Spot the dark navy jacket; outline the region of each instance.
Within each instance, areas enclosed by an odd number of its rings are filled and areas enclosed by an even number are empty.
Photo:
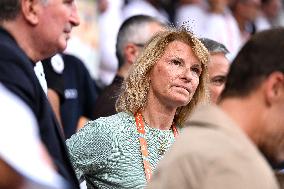
[[[0,28],[0,82],[12,92],[22,99],[32,110],[37,120],[39,128],[41,140],[46,147],[60,175],[62,175],[70,185],[70,188],[79,188],[79,184],[69,159],[64,140],[61,131],[47,99],[35,74],[33,68],[34,64],[29,59],[25,53],[21,50],[14,39],[4,30]],[[15,119],[17,119],[17,110],[15,110]]]

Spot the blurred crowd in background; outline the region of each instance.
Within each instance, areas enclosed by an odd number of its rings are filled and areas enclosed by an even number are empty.
[[[143,14],[152,16],[157,18],[164,22],[177,27],[183,26],[190,30],[199,37],[206,37],[215,40],[224,44],[230,52],[227,56],[231,61],[245,42],[255,33],[259,31],[284,25],[284,21],[283,0],[100,0],[96,1],[88,0],[77,1],[81,18],[81,25],[75,29],[74,34],[69,43],[66,52],[74,55],[80,58],[87,67],[99,90],[110,84],[112,81],[118,68],[118,63],[115,54],[115,46],[118,29],[123,21],[131,16],[138,14]]]
[[[264,30],[284,26],[283,0],[91,0],[69,1],[55,0],[51,1],[1,0],[0,5],[0,105],[1,124],[0,141],[0,188],[33,188],[66,188],[79,188],[79,181],[82,187],[94,188],[115,183],[119,186],[145,186],[151,172],[145,147],[146,138],[140,128],[144,124],[155,132],[149,135],[149,149],[153,151],[154,157],[153,170],[174,141],[179,132],[179,126],[195,125],[185,121],[193,109],[199,104],[210,99],[212,104],[216,103],[224,84],[228,85],[220,102],[223,109],[236,115],[238,123],[246,135],[261,136],[254,144],[242,144],[253,148],[240,151],[236,154],[246,155],[253,160],[258,159],[261,165],[255,169],[254,165],[240,157],[240,163],[246,163],[243,168],[239,166],[234,167],[250,177],[246,181],[261,187],[263,182],[269,188],[279,188],[273,172],[260,154],[255,152],[256,145],[275,170],[283,170],[284,133],[283,128],[284,91],[283,56],[283,28],[260,32]],[[222,140],[222,144],[211,144],[210,136],[205,140],[195,140],[199,142],[207,141],[210,148],[230,144]],[[244,182],[234,174],[225,174],[237,179],[236,188],[262,188],[260,187],[237,187]],[[200,122],[210,114],[215,119],[216,110],[201,117]],[[271,183],[259,177],[259,173],[263,174]],[[220,184],[228,188],[223,182],[230,179],[223,178]],[[229,165],[239,165],[232,161],[228,158]],[[217,177],[225,172],[221,166],[221,174],[212,174]],[[280,185],[284,183],[283,175],[280,171],[282,177]],[[212,155],[206,149],[204,154]],[[204,166],[208,171],[213,169]],[[236,146],[240,145],[236,138]],[[165,136],[164,131],[170,134]]]

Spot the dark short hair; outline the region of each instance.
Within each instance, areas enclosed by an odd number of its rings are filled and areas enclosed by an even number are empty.
[[[221,99],[228,97],[243,97],[248,95],[255,89],[260,86],[263,80],[272,73],[278,71],[284,73],[284,28],[278,28],[264,31],[256,34],[248,41],[240,51],[234,60],[231,66],[227,77],[227,81],[224,89],[221,95]]]
[[[0,0],[0,22],[1,22],[14,19],[18,14],[20,10],[20,0]]]
[[[229,53],[228,49],[222,44],[214,40],[207,38],[200,38],[200,40],[208,50],[210,54],[217,53],[221,53],[225,54],[225,55]]]
[[[21,1],[19,0],[0,0],[0,23],[2,23],[4,21],[14,20],[18,15],[21,9]],[[47,3],[49,1],[47,0],[39,0],[43,3]]]
[[[146,29],[147,29],[147,24],[152,23],[154,22],[159,24],[162,26],[166,27],[166,25],[155,18],[147,15],[136,15],[131,17],[130,17],[124,21],[120,27],[117,37],[116,46],[116,55],[118,59],[119,67],[119,68],[123,65],[125,60],[124,57],[123,50],[124,52],[124,46],[128,43],[130,42],[139,44],[146,43],[150,38],[145,41],[140,41],[149,35]]]

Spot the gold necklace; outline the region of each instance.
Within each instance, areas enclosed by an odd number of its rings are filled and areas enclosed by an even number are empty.
[[[166,142],[165,136],[162,140],[161,137],[158,137],[156,136],[158,139],[160,146],[158,150],[158,154],[161,156],[163,156],[167,150],[169,145],[168,142],[167,140]],[[143,122],[144,122],[146,126],[150,127],[150,126],[146,120],[145,119],[143,115],[142,114]]]
[[[159,155],[163,156],[167,150],[169,145],[169,144],[164,140],[160,143],[161,145],[158,151],[159,153]]]

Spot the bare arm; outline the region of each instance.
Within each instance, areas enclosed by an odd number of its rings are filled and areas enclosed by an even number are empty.
[[[76,132],[82,128],[84,127],[84,126],[90,119],[86,117],[82,116],[81,116],[78,121],[77,125]]]
[[[52,89],[48,88],[48,93],[47,91],[48,99],[49,101],[57,119],[62,129],[63,131],[63,129],[60,113],[60,98],[56,91]]]

